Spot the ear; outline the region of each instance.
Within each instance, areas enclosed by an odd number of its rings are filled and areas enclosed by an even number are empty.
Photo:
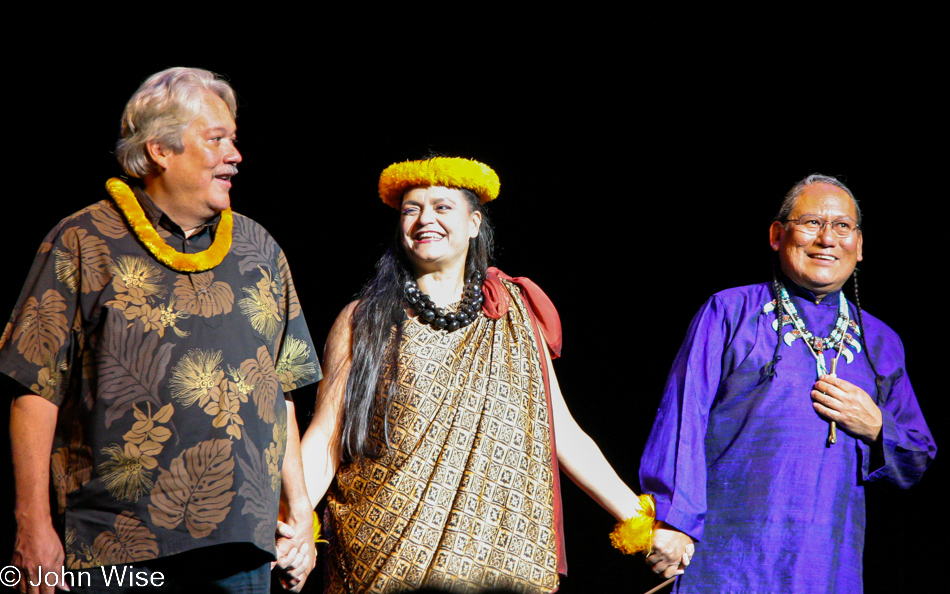
[[[857,229],[857,247],[856,251],[857,255],[857,261],[860,262],[863,260],[863,235],[860,229]]]
[[[474,211],[472,215],[470,231],[470,239],[477,237],[479,233],[482,220],[482,213],[479,211]]]
[[[770,241],[770,245],[773,250],[777,252],[780,249],[782,237],[786,231],[784,225],[778,221],[775,221],[771,224],[769,233]]]
[[[165,148],[157,141],[151,140],[146,143],[146,151],[151,160],[163,170],[167,169],[168,157],[171,151]]]

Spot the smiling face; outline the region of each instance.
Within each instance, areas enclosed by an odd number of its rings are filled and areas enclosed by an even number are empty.
[[[183,149],[180,153],[151,141],[148,146],[150,155],[160,169],[158,176],[163,190],[171,199],[172,204],[162,206],[173,220],[183,226],[203,222],[230,206],[231,177],[237,173],[237,164],[243,160],[235,145],[236,125],[226,104],[221,98],[209,92],[205,94],[199,114],[186,129],[182,137]]]
[[[800,286],[813,292],[818,299],[841,288],[852,273],[857,263],[862,260],[863,237],[859,228],[850,237],[840,238],[832,230],[831,225],[826,225],[815,235],[808,235],[798,224],[775,221],[770,228],[770,242],[772,249],[778,251],[782,272]],[[833,185],[825,183],[815,183],[806,187],[798,197],[788,219],[795,220],[806,214],[818,215],[829,222],[842,217],[857,219],[856,206],[846,191]]]
[[[481,220],[481,213],[472,211],[462,192],[456,189],[437,186],[413,188],[404,194],[401,206],[401,240],[408,256],[414,264],[418,273],[447,270],[461,266],[463,271],[470,239],[478,236]]]

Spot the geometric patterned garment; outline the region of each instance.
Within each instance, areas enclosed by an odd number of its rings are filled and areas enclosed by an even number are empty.
[[[285,393],[318,380],[320,373],[283,251],[260,225],[235,213],[231,251],[217,267],[201,273],[180,273],[164,266],[142,247],[111,200],[103,200],[63,220],[44,240],[0,344],[0,370],[59,408],[51,460],[51,477],[58,505],[53,505],[54,523],[62,533],[69,569],[143,561],[221,543],[248,542],[273,553],[282,461],[287,437]],[[136,196],[159,235],[180,252],[195,253],[208,248],[214,236],[210,224],[188,239],[140,190]]]
[[[410,319],[405,322],[398,360],[397,386],[388,416],[391,425],[387,451],[382,458],[341,466],[328,497],[328,527],[333,534],[328,554],[329,592],[399,592],[426,586],[461,592],[500,588],[522,592],[552,592],[558,585],[553,484],[548,410],[538,349],[530,319],[516,285],[503,281],[512,298],[508,314],[494,321],[482,314],[472,325],[449,333]],[[384,443],[382,418],[386,407],[378,398],[372,433],[379,444]]]

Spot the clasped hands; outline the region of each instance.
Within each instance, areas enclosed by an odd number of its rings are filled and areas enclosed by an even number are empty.
[[[658,522],[654,529],[651,552],[646,558],[646,563],[650,566],[654,573],[660,574],[665,578],[670,578],[674,576],[683,574],[688,566],[695,551],[694,540],[688,535],[663,522]]]
[[[307,577],[316,564],[316,549],[313,539],[313,527],[299,524],[292,526],[282,521],[278,521],[276,533],[276,540],[277,560],[272,565],[272,569],[276,569],[279,573],[279,579],[284,588],[293,592],[299,592],[302,588]]]

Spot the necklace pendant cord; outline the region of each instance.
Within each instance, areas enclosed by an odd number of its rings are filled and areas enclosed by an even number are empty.
[[[833,420],[829,422],[829,431],[826,445],[830,446],[836,443],[836,422]],[[836,370],[838,361],[838,357],[840,357],[843,340],[839,347],[837,356],[832,360],[830,374],[832,377],[836,377]]]
[[[784,286],[777,280],[773,282],[777,298],[781,300],[783,306],[791,318],[794,326],[799,332],[810,352],[815,359],[818,376],[827,375],[836,377],[837,364],[846,341],[846,331],[850,323],[849,309],[843,293],[839,293],[838,317],[831,335],[826,339],[816,338],[807,330]],[[823,351],[829,346],[838,350],[831,361],[830,373],[826,370]],[[837,438],[836,423],[832,419],[829,423],[829,431],[826,445],[830,446],[836,443]],[[782,324],[781,319],[778,324]]]

